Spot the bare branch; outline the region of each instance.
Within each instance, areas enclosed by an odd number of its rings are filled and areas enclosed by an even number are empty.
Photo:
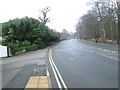
[[[42,11],[42,14],[39,18],[42,22],[46,24],[48,22],[50,22],[50,18],[47,17],[47,13],[50,11],[49,8],[50,7],[47,7],[40,11],[41,13]]]

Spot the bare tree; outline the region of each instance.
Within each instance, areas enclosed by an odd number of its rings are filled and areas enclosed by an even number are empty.
[[[118,13],[117,12],[118,16],[118,40],[117,41],[119,45],[120,42],[120,2],[118,1],[117,1]]]
[[[118,41],[119,43],[119,37],[118,39],[119,35],[118,34],[120,29],[118,29],[120,25],[119,24],[119,17],[120,19],[119,9],[117,7],[119,6],[119,3],[116,4],[117,3],[110,1],[112,2],[107,1],[105,2],[94,2],[90,5],[92,5],[91,11],[90,9],[87,14],[83,15],[80,19],[77,25],[76,26],[76,31],[78,36],[79,34],[79,38],[84,39],[91,39],[95,38],[93,39],[101,41],[104,42],[106,42],[106,40],[114,42]],[[118,6],[116,5],[118,4]]]
[[[48,22],[50,22],[50,17],[47,16],[48,12],[50,11],[50,7],[47,7],[42,10],[40,10],[40,13],[43,15],[39,16],[39,19],[45,24]]]
[[[103,17],[102,13],[99,6],[100,2],[95,2],[96,6],[98,10],[100,20],[101,24],[101,30],[103,33],[103,37],[106,38],[106,34],[104,24],[104,18],[103,20],[104,16]],[[104,2],[100,3],[103,4],[103,3]]]

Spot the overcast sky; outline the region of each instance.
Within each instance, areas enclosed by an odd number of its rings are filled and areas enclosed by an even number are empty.
[[[50,23],[47,24],[50,28],[55,29],[57,30],[55,31],[60,31],[60,32],[64,29],[68,30],[70,32],[75,32],[75,28],[74,26],[76,25],[77,21],[79,18],[81,16],[86,13],[86,11],[90,8],[87,6],[87,2],[91,1],[89,0],[1,0],[0,3],[1,3],[0,6],[0,23],[2,23],[8,21],[10,19],[25,17],[25,16],[32,17],[38,19],[39,15],[39,10],[41,10],[46,7],[50,7],[50,10],[52,10],[48,13],[51,18],[52,19]]]

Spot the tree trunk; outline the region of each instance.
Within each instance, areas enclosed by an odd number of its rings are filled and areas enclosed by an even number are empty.
[[[118,10],[118,40],[117,41],[119,45],[120,43],[120,2],[117,2]]]
[[[96,4],[99,14],[101,21],[100,19],[101,23],[101,29],[103,33],[103,35],[101,37],[103,36],[106,40],[106,34],[105,30],[104,25],[102,14],[101,15],[100,9],[98,4],[100,3],[96,2]]]

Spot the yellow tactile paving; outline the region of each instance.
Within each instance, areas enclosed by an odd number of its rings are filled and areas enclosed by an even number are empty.
[[[28,84],[27,83],[26,88],[37,88],[39,86],[36,84]]]
[[[26,86],[26,88],[35,88],[33,87],[37,88],[37,84],[39,83],[39,78],[41,77],[37,76],[31,76]]]
[[[48,80],[48,76],[31,76],[29,79],[27,84],[25,88],[49,88]]]
[[[26,88],[23,90],[40,90],[42,89],[34,88]]]
[[[48,80],[40,80],[39,84],[47,84],[48,82]]]
[[[27,82],[31,84],[35,84],[39,83],[39,78],[38,80],[36,79],[34,80],[30,80]]]
[[[48,76],[40,76],[40,79],[48,79]]]
[[[39,83],[38,88],[48,88],[48,84],[40,84]]]
[[[39,76],[31,76],[30,79],[39,79],[41,77]]]

